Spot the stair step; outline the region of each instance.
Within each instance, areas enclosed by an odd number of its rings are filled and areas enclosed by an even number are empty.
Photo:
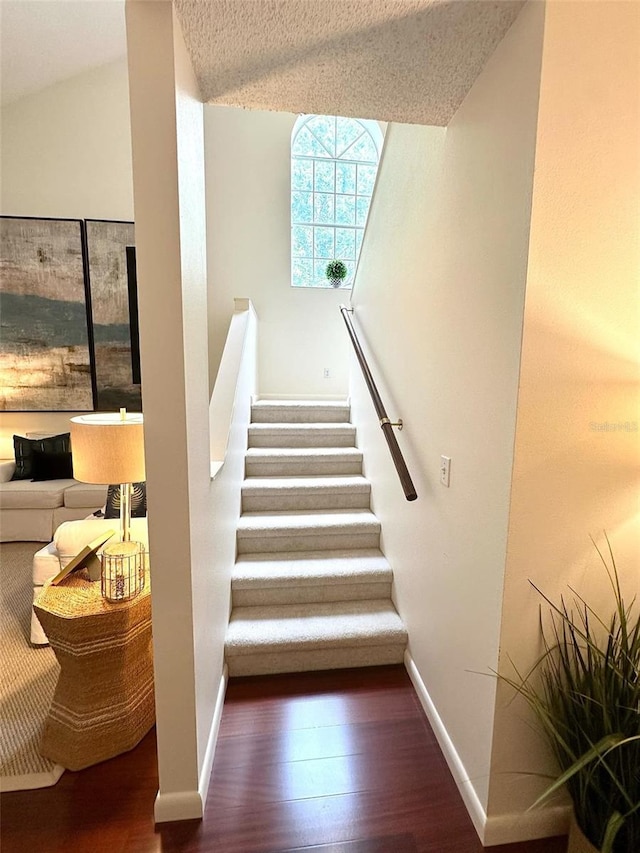
[[[380,521],[367,509],[356,510],[338,510],[333,512],[317,511],[299,512],[245,513],[239,519],[237,534],[238,554],[284,551],[330,550],[379,547]]]
[[[351,447],[355,446],[356,431],[354,426],[348,423],[254,423],[249,428],[249,447],[293,448],[328,447]]]
[[[251,411],[253,423],[275,422],[280,423],[328,422],[333,423],[348,422],[350,418],[350,406],[344,401],[293,401],[264,400],[253,403]]]
[[[354,476],[265,478],[255,477],[244,480],[242,488],[242,508],[244,512],[262,512],[274,510],[286,510],[368,508],[370,503],[370,483],[363,476]]]
[[[344,447],[342,448],[249,448],[246,453],[245,472],[247,477],[254,476],[258,477],[273,476],[278,477],[297,476],[312,476],[362,474],[362,452],[355,447]]]
[[[232,573],[232,599],[234,607],[265,605],[391,598],[392,571],[388,562],[379,549],[358,550],[264,553],[239,555]]]
[[[233,608],[226,638],[226,656],[230,676],[237,676],[401,663],[407,641],[406,631],[390,599],[295,605],[280,605]]]
[[[232,574],[232,611],[226,641],[225,654],[230,676],[238,676],[402,663],[408,634],[391,601],[392,571],[380,548],[380,522],[370,510],[370,484],[362,475],[362,452],[354,446],[356,433],[350,422],[350,407],[345,401],[308,401],[271,400],[254,403],[245,462],[246,478],[242,487],[242,513],[237,530],[237,558]]]

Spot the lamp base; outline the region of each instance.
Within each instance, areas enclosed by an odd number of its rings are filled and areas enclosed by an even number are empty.
[[[133,598],[139,594],[144,587],[145,577],[145,549],[142,543],[130,541],[124,541],[110,544],[104,548],[102,556],[102,594],[105,599],[112,602],[125,601]]]

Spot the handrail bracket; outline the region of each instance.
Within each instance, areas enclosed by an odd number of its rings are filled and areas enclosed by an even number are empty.
[[[397,422],[391,422],[389,418],[385,417],[380,419],[380,426],[382,427],[388,424],[393,427],[397,427],[400,432],[403,428],[403,421],[400,417]]]

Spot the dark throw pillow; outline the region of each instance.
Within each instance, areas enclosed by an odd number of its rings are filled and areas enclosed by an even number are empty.
[[[146,517],[147,513],[146,492],[146,482],[132,483],[131,512],[131,518]],[[108,490],[104,518],[108,519],[120,518],[120,485],[109,485]]]
[[[66,433],[39,439],[30,439],[16,434],[13,438],[16,468],[11,480],[31,480],[33,476],[33,456],[34,450],[43,453],[71,453],[70,433]]]
[[[34,448],[32,456],[32,482],[43,481],[58,479],[73,479],[72,458],[71,452],[43,452]]]

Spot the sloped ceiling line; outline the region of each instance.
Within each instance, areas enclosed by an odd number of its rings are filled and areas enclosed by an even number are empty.
[[[520,0],[321,0],[174,0],[205,102],[227,105],[294,112],[317,112],[446,126],[487,61],[525,3]]]

